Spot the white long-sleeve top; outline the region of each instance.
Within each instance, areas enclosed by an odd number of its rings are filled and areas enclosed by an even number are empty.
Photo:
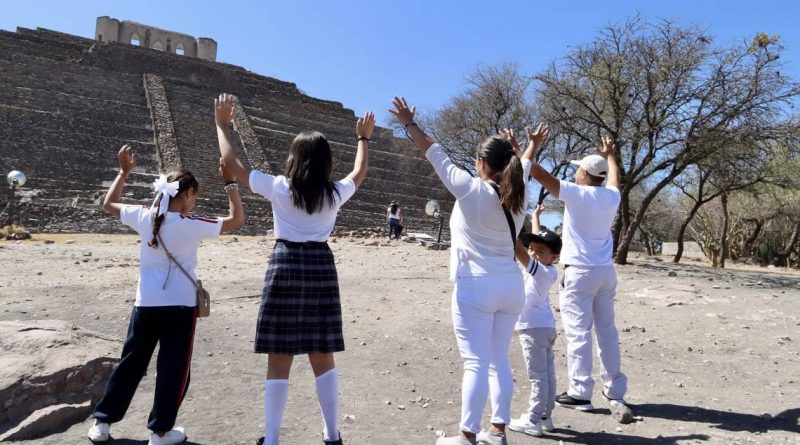
[[[473,176],[455,166],[439,144],[434,144],[426,151],[426,156],[445,186],[456,199],[450,220],[451,243],[450,270],[450,279],[454,281],[459,277],[495,275],[519,275],[519,270],[514,259],[514,248],[509,227],[497,193],[489,183]],[[524,206],[520,213],[512,215],[516,228],[515,241],[523,225],[528,204],[528,191],[526,186]],[[522,160],[523,178],[529,178],[531,164],[530,160]]]

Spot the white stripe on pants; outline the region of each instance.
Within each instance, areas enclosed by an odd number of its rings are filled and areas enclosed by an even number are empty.
[[[509,424],[511,401],[513,394],[513,378],[509,363],[509,347],[516,321],[525,301],[523,280],[520,273],[511,275],[478,277],[459,277],[454,288],[452,310],[454,328],[464,368],[462,384],[462,407],[461,430],[475,433],[480,432],[481,417],[490,391],[492,396],[492,423]]]
[[[627,391],[627,377],[621,372],[619,336],[614,319],[614,303],[617,281],[614,266],[598,266],[592,267],[570,266],[565,269],[559,298],[562,322],[568,344],[567,353],[569,384],[568,394],[576,399],[591,400],[594,382],[592,375],[592,329],[593,325],[597,337],[598,355],[601,367],[601,377],[603,381],[606,395],[613,399],[622,399]]]
[[[529,417],[538,420],[543,416],[550,416],[555,405],[556,391],[556,378],[553,347],[557,336],[556,328],[540,327],[519,330],[519,340],[521,345],[529,379],[531,383],[531,391],[529,403]]]

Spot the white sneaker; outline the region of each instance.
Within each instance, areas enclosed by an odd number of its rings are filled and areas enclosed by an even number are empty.
[[[521,415],[517,420],[512,418],[508,428],[513,431],[518,432],[535,437],[541,437],[543,434],[542,430],[543,428],[542,420],[535,420],[531,421],[529,414],[526,413]]]
[[[460,434],[459,435],[450,437],[442,437],[436,440],[436,445],[477,445],[477,441],[473,438],[474,439],[469,439]]]
[[[94,443],[101,443],[109,441],[110,437],[110,424],[106,423],[99,422],[98,420],[95,420],[94,425],[90,429],[88,433],[88,439]]]
[[[496,432],[482,431],[477,434],[476,439],[478,443],[492,445],[508,445],[508,444],[505,432]]]
[[[604,392],[603,396],[607,401],[609,403],[610,409],[615,420],[622,424],[628,424],[634,422],[634,416],[631,410],[627,405],[624,399],[612,399],[608,397]]]
[[[162,436],[158,436],[156,433],[151,433],[150,439],[147,445],[172,445],[181,443],[186,441],[187,437],[183,428],[181,427],[175,427]]]
[[[541,421],[543,430],[548,432],[552,432],[556,429],[553,422],[552,417],[552,416],[548,417],[542,417]]]

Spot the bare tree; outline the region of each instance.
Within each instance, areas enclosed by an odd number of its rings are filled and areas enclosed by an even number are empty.
[[[554,114],[545,117],[573,136],[589,143],[604,133],[610,135],[617,144],[622,175],[620,211],[613,229],[616,248],[615,262],[625,265],[630,246],[653,200],[689,167],[702,161],[724,147],[715,142],[744,127],[758,133],[770,130],[782,112],[782,106],[800,94],[800,86],[780,72],[780,48],[776,39],[760,34],[752,43],[745,43],[728,48],[712,47],[712,38],[694,26],[682,26],[672,21],[645,24],[637,17],[619,25],[608,25],[591,44],[577,48],[536,77],[541,86],[540,95]],[[631,192],[640,184],[648,191],[636,208],[632,208]]]

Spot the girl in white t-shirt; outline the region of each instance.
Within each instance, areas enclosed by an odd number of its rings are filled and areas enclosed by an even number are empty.
[[[337,428],[339,386],[333,354],[344,350],[341,309],[337,273],[333,255],[327,243],[340,207],[353,195],[366,176],[368,142],[374,128],[374,115],[369,111],[356,124],[358,147],[353,171],[343,179],[334,182],[331,177],[333,170],[331,148],[326,138],[320,132],[304,132],[297,135],[290,147],[284,175],[276,176],[244,167],[233,151],[229,127],[234,115],[234,97],[223,93],[215,102],[215,114],[221,153],[224,160],[252,191],[265,197],[272,205],[276,242],[267,269],[256,333],[255,352],[268,354],[267,378],[264,391],[265,434],[257,444],[274,445],[279,443],[281,420],[288,396],[288,378],[294,355],[307,354],[316,379],[317,395],[324,422],[323,439],[325,444],[343,444]]]
[[[390,111],[395,115],[433,166],[443,183],[456,199],[450,221],[451,243],[451,278],[455,283],[452,312],[456,337],[463,362],[461,434],[439,439],[436,445],[473,445],[480,441],[493,444],[506,443],[505,428],[510,422],[510,410],[513,391],[513,380],[508,359],[508,351],[515,324],[525,302],[523,280],[514,259],[516,237],[523,224],[527,208],[526,183],[531,164],[529,151],[520,154],[507,139],[500,136],[490,136],[477,147],[475,169],[480,177],[474,177],[454,165],[444,150],[424,133],[413,120],[415,108],[409,108],[404,98],[395,97]],[[492,386],[492,426],[489,431],[481,431],[481,417]]]
[[[402,210],[397,202],[398,201],[392,201],[387,209],[387,223],[388,237],[391,241],[393,237],[399,241],[403,228],[403,221]]]
[[[140,238],[140,271],[136,297],[121,358],[106,384],[104,395],[93,410],[95,422],[87,435],[92,442],[105,442],[109,440],[110,424],[122,420],[140,381],[145,374],[155,347],[159,345],[154,403],[147,426],[152,432],[148,445],[164,445],[180,443],[187,439],[183,428],[174,426],[178,411],[189,385],[190,367],[196,319],[196,290],[194,284],[169,259],[164,249],[168,249],[176,261],[196,280],[197,253],[201,240],[218,237],[220,233],[234,230],[243,224],[244,216],[235,178],[221,162],[220,171],[229,200],[229,216],[222,218],[202,218],[190,214],[197,200],[200,185],[191,172],[184,171],[162,176],[154,183],[156,198],[152,207],[120,204],[120,196],[127,179],[137,163],[129,145],[124,145],[118,153],[120,169],[104,200],[104,209],[136,231]]]

